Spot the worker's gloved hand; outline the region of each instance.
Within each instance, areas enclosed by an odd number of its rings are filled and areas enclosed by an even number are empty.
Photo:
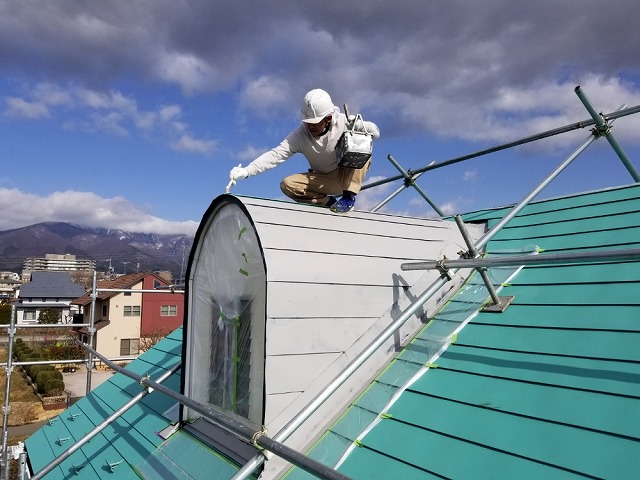
[[[247,169],[243,167],[238,166],[233,168],[230,172],[229,177],[232,182],[234,182],[238,180],[244,179],[248,177],[248,173]]]

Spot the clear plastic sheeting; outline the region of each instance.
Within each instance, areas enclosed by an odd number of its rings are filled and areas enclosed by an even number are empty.
[[[187,327],[187,395],[200,402],[208,404],[233,418],[258,429],[263,423],[264,349],[266,280],[264,262],[255,229],[244,210],[234,203],[223,203],[208,219],[208,224],[198,239],[197,249],[193,258],[189,278],[190,290]],[[189,420],[199,415],[191,412]]]
[[[478,313],[481,308],[491,300],[486,287],[480,275],[474,272],[463,286],[415,337],[366,390],[357,398],[340,418],[310,450],[308,456],[337,469],[349,453],[375,424],[384,418],[384,414],[402,391],[420,375],[426,371],[425,367],[442,353],[452,341],[453,336]],[[515,276],[522,267],[495,267],[488,269],[488,274],[495,289],[500,290],[501,286]],[[284,477],[288,480],[313,479],[314,477],[298,468],[294,468]],[[489,257],[538,252],[536,246],[529,246],[522,250],[494,252]]]

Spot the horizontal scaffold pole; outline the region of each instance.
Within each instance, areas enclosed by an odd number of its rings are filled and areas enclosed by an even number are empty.
[[[421,168],[408,170],[411,174],[415,174],[437,169],[443,167],[507,149],[542,139],[595,125],[595,120],[591,119],[577,122],[553,129],[549,130],[511,142],[450,159],[445,161],[429,165]],[[604,120],[610,120],[637,113],[640,113],[640,105],[626,108],[607,114],[603,115]],[[397,175],[388,178],[366,184],[361,187],[361,191],[402,179],[404,175]]]
[[[183,405],[199,413],[216,425],[249,444],[253,444],[260,448],[267,450],[319,478],[330,480],[349,480],[349,477],[269,437],[263,431],[255,431],[242,423],[224,415],[211,408],[184,395],[180,394],[161,384],[151,380],[146,376],[141,376],[114,363],[87,345],[80,342],[84,349],[97,357],[114,370],[140,383],[141,386],[155,390],[179,402]]]
[[[622,250],[610,250],[559,254],[517,255],[508,255],[497,257],[486,257],[466,259],[446,259],[420,262],[404,263],[400,266],[403,271],[436,269],[440,270],[454,268],[487,268],[509,266],[515,266],[590,263],[605,261],[640,261],[640,249],[624,249]]]

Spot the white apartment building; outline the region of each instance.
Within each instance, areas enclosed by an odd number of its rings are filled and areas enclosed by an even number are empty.
[[[26,281],[34,271],[76,271],[93,272],[95,269],[95,260],[81,259],[77,259],[75,255],[69,254],[46,254],[45,257],[34,258],[34,257],[26,259],[23,265],[22,276],[23,281]]]

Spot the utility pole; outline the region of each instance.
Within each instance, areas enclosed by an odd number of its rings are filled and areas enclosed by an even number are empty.
[[[114,270],[112,266],[112,259],[110,258],[106,260],[108,260],[109,264],[107,272],[107,280],[110,281],[114,272]]]
[[[184,267],[185,259],[186,245],[183,244],[182,256],[182,260],[180,274],[177,284],[184,284]]]
[[[130,262],[126,261],[128,262],[122,262],[124,266],[124,273],[126,276],[126,267],[128,263],[132,263]]]

